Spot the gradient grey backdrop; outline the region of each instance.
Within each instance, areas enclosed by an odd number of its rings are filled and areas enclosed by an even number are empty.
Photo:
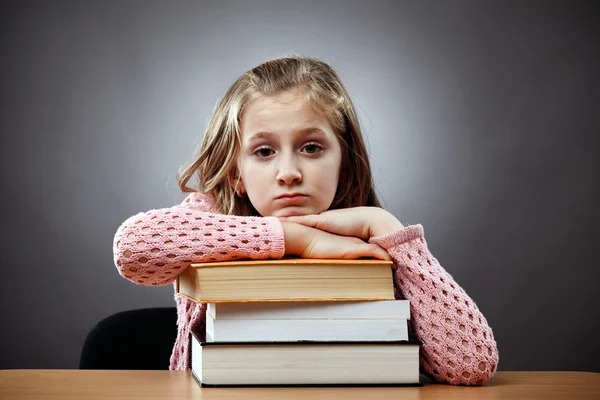
[[[112,239],[120,223],[137,212],[171,206],[182,200],[174,177],[178,169],[193,158],[206,122],[217,100],[240,73],[269,58],[293,52],[322,58],[338,69],[356,103],[369,146],[376,183],[388,209],[406,224],[423,223],[431,251],[477,303],[494,331],[500,349],[500,370],[599,370],[598,285],[599,168],[597,139],[600,127],[598,14],[592,2],[494,2],[466,1],[407,2],[327,1],[288,2],[265,1],[226,1],[4,2],[0,10],[2,174],[1,368],[76,368],[85,335],[99,319],[121,310],[174,305],[172,287],[141,287],[122,279],[112,263]]]

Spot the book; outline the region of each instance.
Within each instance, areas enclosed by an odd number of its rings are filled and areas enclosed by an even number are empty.
[[[397,319],[334,319],[330,320],[324,319],[308,319],[246,320],[215,320],[207,314],[206,319],[206,342],[245,342],[318,341],[397,341],[408,340],[407,320]]]
[[[394,300],[394,291],[391,267],[391,261],[365,259],[353,260],[333,260],[293,258],[276,260],[245,261],[192,264],[179,275],[176,282],[176,291],[196,301],[206,303],[268,301],[327,301],[350,300]]]
[[[206,311],[213,319],[224,320],[246,320],[257,319],[261,320],[278,319],[410,319],[410,309],[408,300],[382,300],[378,301],[347,301],[325,302],[264,302],[224,303],[208,303]]]
[[[419,343],[403,342],[279,342],[263,343],[241,342],[236,343],[202,342],[192,333],[191,338],[191,371],[196,380],[203,386],[337,385],[419,385]]]
[[[407,320],[410,316],[409,300],[366,301],[341,302],[261,302],[239,303],[208,303],[206,315],[206,338],[207,342],[242,341],[268,342],[273,341],[397,341],[408,340]]]

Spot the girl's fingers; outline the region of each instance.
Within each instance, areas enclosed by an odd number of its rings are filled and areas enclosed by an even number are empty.
[[[305,226],[340,235],[347,236],[355,236],[352,228],[329,217],[329,216],[321,214],[309,214],[311,215],[296,216],[282,217],[278,218],[282,221],[297,223]]]
[[[384,260],[391,261],[392,259],[388,252],[384,249],[378,245],[374,244],[369,244],[369,246],[374,246],[373,252],[373,256],[376,258]]]
[[[343,226],[336,225],[334,221],[329,220],[326,216],[314,214],[298,216],[283,217],[279,219],[283,221],[297,223],[309,227],[336,234],[341,235],[348,236],[352,236],[345,230]]]
[[[318,216],[316,215],[304,215],[302,216],[298,216],[280,217],[279,219],[282,221],[292,222],[311,227],[316,227],[318,224]]]
[[[378,245],[374,244],[366,244],[357,246],[356,253],[352,255],[356,258],[363,257],[371,257],[383,260],[391,261],[392,259],[388,252],[384,249]]]

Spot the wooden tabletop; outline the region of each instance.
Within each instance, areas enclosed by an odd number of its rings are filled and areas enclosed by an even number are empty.
[[[426,384],[421,387],[334,387],[238,388],[200,388],[188,371],[125,371],[103,370],[0,370],[0,400],[17,399],[66,399],[213,399],[217,400],[232,399],[248,400],[257,399],[325,399],[329,400],[421,399],[458,399],[462,400],[479,399],[600,399],[600,373],[584,372],[497,372],[492,380],[480,387],[461,387],[438,384]]]

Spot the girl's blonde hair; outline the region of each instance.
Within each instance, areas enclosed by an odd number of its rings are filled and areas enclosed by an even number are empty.
[[[188,186],[189,180],[197,174],[201,191],[214,197],[216,211],[230,215],[259,215],[247,197],[237,197],[230,178],[239,176],[237,169],[237,157],[241,144],[240,121],[244,108],[257,97],[276,95],[287,90],[298,89],[316,112],[324,114],[332,125],[342,147],[342,158],[339,181],[335,197],[329,209],[346,208],[360,206],[381,206],[375,194],[370,166],[358,119],[350,97],[337,73],[328,64],[312,58],[300,56],[289,56],[270,60],[246,72],[235,81],[218,104],[211,117],[201,144],[199,154],[195,160],[181,171],[177,178],[180,188],[184,192],[198,192]]]

